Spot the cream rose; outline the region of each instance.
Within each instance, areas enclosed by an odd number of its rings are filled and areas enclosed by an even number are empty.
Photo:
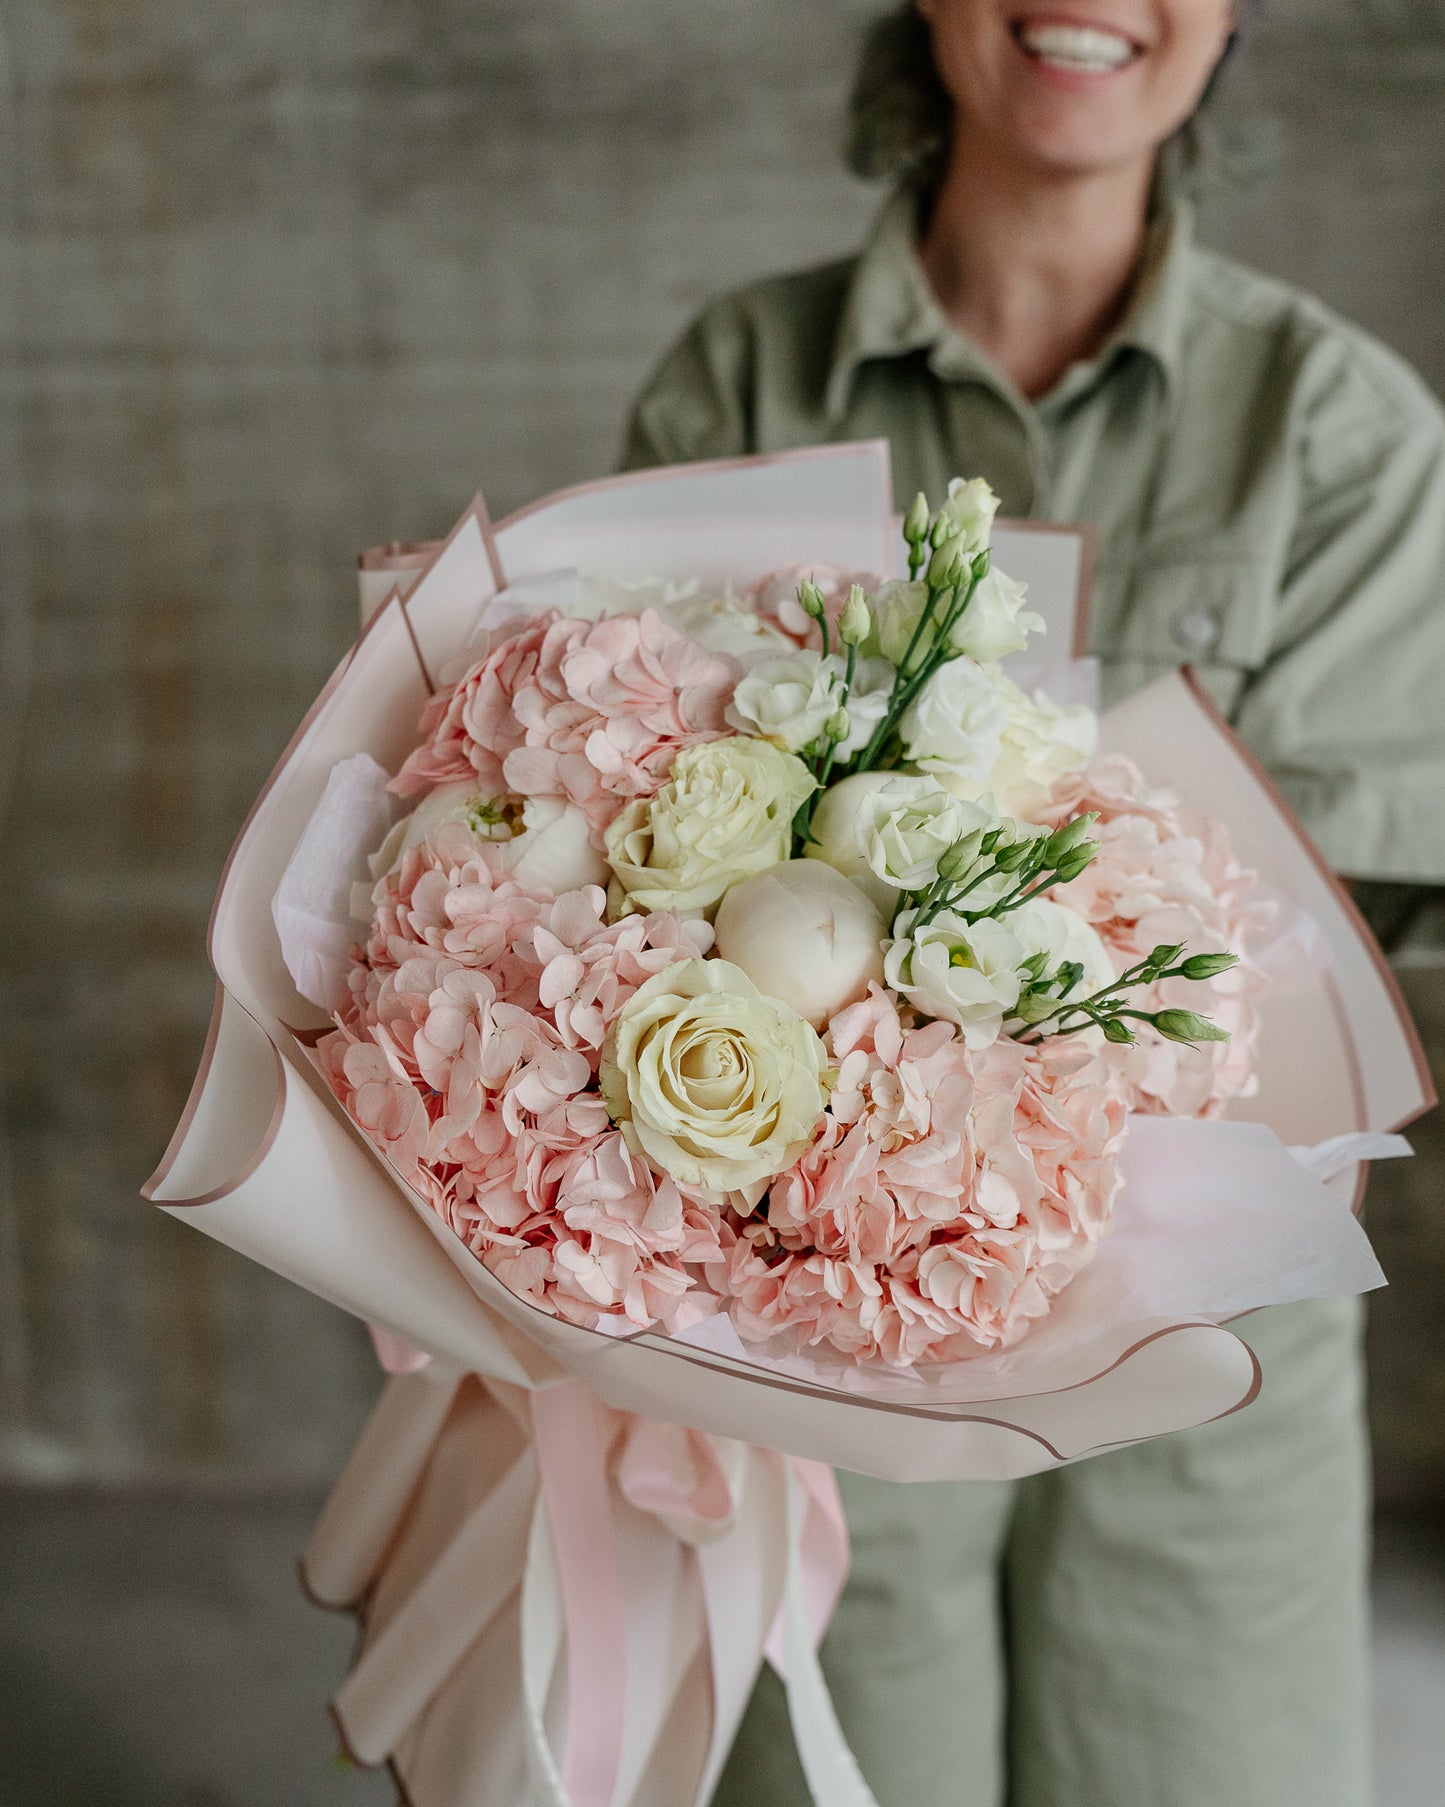
[[[1008,708],[992,676],[970,658],[956,658],[944,664],[931,676],[903,717],[900,724],[907,760],[937,777],[951,791],[953,779],[984,780],[994,768],[1008,719]]]
[[[749,1192],[798,1159],[811,1143],[825,1102],[826,1049],[814,1030],[787,1006],[762,995],[743,971],[723,959],[675,962],[642,985],[625,1006],[604,1047],[600,1078],[603,1100],[630,1147],[672,1178],[717,1200],[732,1192]]]
[[[627,904],[638,911],[711,909],[734,884],[788,858],[793,815],[816,787],[816,780],[800,760],[762,740],[742,737],[711,741],[685,748],[676,756],[669,779],[653,797],[631,801],[606,829],[606,854]]]
[[[865,995],[871,982],[884,980],[881,943],[888,930],[882,914],[856,885],[819,860],[793,860],[777,866],[729,890],[716,917],[716,946],[719,954],[742,970],[764,994],[786,1004],[819,1029],[839,1010]]]
[[[887,983],[909,1000],[923,1014],[957,1024],[968,1047],[977,1050],[991,1045],[1001,1033],[1003,1020],[1017,1002],[1023,984],[1019,967],[1030,951],[1004,923],[988,917],[973,923],[946,910],[914,931],[915,911],[906,911],[894,923],[895,938],[885,945],[885,972]]]

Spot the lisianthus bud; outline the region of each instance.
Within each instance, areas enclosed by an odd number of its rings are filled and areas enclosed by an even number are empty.
[[[809,580],[804,580],[800,585],[798,591],[798,601],[805,613],[814,620],[821,620],[825,613],[825,603],[822,593],[816,584]]]
[[[824,726],[824,736],[834,742],[841,742],[847,739],[851,731],[850,718],[846,707],[838,707],[828,719]]]
[[[1042,862],[1049,867],[1057,867],[1066,855],[1078,846],[1086,837],[1090,828],[1098,819],[1098,812],[1089,812],[1073,819],[1054,832],[1045,843]]]
[[[916,496],[904,519],[902,532],[906,542],[911,546],[919,545],[929,536],[930,512],[926,496],[920,491]]]
[[[1148,957],[1148,964],[1153,967],[1164,968],[1174,963],[1183,952],[1184,944],[1158,944],[1151,951]]]
[[[944,541],[933,553],[926,571],[926,582],[930,588],[936,590],[946,588],[957,581],[956,572],[961,568],[961,560],[951,541]]]
[[[938,877],[950,885],[961,881],[975,865],[979,859],[981,837],[971,836],[963,840],[956,842],[938,859]]]
[[[862,644],[871,630],[872,620],[865,593],[860,585],[854,584],[850,589],[837,626],[839,638],[844,646],[854,647]]]
[[[1157,1013],[1152,1018],[1155,1028],[1169,1041],[1187,1043],[1203,1041],[1228,1041],[1229,1033],[1195,1012],[1170,1007]]]
[[[1183,961],[1181,968],[1182,975],[1189,980],[1205,980],[1215,977],[1238,964],[1238,957],[1232,953],[1222,952],[1218,953],[1193,955]]]
[[[1110,1018],[1103,1025],[1103,1033],[1107,1041],[1120,1045],[1132,1045],[1135,1040],[1133,1033],[1123,1021],[1117,1018]]]

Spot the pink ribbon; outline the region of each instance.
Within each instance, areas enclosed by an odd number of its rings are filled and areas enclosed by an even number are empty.
[[[608,1474],[608,1450],[612,1427],[606,1408],[581,1382],[569,1381],[531,1394],[532,1427],[541,1485],[555,1549],[566,1626],[568,1701],[562,1781],[573,1807],[610,1807],[621,1764],[626,1708],[626,1606],[614,1536]]]

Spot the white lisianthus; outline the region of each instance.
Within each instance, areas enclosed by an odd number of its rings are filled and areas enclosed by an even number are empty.
[[[921,581],[891,580],[880,587],[873,600],[874,630],[880,652],[895,668],[901,665],[913,639],[927,601],[927,586]],[[919,662],[919,654],[928,639],[924,635],[915,649],[911,663],[915,669]]]
[[[976,585],[950,636],[951,646],[985,666],[1025,647],[1030,633],[1046,631],[1043,617],[1025,608],[1026,587],[993,567]]]
[[[728,723],[746,734],[756,735],[794,753],[816,741],[841,702],[841,673],[838,661],[812,649],[796,648],[753,659],[738,684],[726,712]]]
[[[761,994],[744,972],[722,958],[676,961],[644,983],[626,1003],[604,1046],[600,1075],[602,1097],[629,1146],[662,1172],[718,1201],[731,1192],[748,1193],[799,1158],[810,1144],[825,1103],[826,1050],[816,1033],[794,1010]]]
[[[900,890],[918,888],[936,879],[938,859],[956,843],[985,834],[999,822],[986,803],[952,798],[933,777],[873,771],[857,773],[828,788],[813,812],[804,857],[825,862],[858,886],[889,922],[898,908]]]
[[[1004,1020],[1018,1000],[1023,981],[1019,969],[1029,950],[1004,923],[987,917],[973,923],[945,910],[913,932],[917,911],[905,911],[894,924],[895,938],[884,945],[886,982],[924,1014],[957,1024],[969,1049],[989,1047],[1000,1035]]]
[[[815,1028],[821,1028],[838,1010],[864,996],[870,982],[883,980],[882,942],[888,928],[877,908],[859,888],[832,867],[817,860],[787,861],[729,890],[715,917],[717,953],[740,968],[764,994],[787,1004]]]
[[[842,762],[863,751],[887,711],[894,683],[894,667],[884,657],[864,657],[857,661],[846,704],[849,721],[849,733],[839,745],[837,757]]]
[[[994,768],[1008,719],[1008,708],[992,676],[970,658],[953,658],[933,673],[899,723],[908,760],[952,788],[951,779],[984,781]]]
[[[982,778],[970,773],[939,771],[940,780],[957,796],[972,797],[991,792],[1004,812],[1029,818],[1040,812],[1059,779],[1089,764],[1098,746],[1098,720],[1095,712],[1084,703],[1066,707],[1054,703],[1040,690],[1031,699],[999,671],[989,673],[1008,714],[992,767]]]
[[[1007,920],[1011,931],[1024,947],[1025,957],[1041,952],[1047,957],[1046,971],[1052,971],[1065,962],[1077,962],[1083,969],[1083,979],[1072,996],[1088,996],[1112,984],[1116,976],[1114,962],[1096,930],[1072,908],[1045,898],[1034,898],[1009,913]]]
[[[1000,499],[983,478],[966,480],[955,478],[950,481],[947,496],[938,513],[959,526],[960,534],[953,542],[966,557],[974,557],[989,546],[992,525],[1000,505]]]
[[[816,787],[816,780],[799,759],[760,739],[738,737],[701,743],[679,751],[667,782],[653,797],[632,800],[605,830],[606,855],[629,906],[636,910],[708,910],[718,903],[730,886],[789,858],[793,815]]]

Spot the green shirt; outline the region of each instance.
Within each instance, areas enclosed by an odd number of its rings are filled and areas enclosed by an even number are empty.
[[[942,315],[916,255],[916,198],[904,189],[889,200],[859,256],[753,284],[710,305],[665,358],[636,403],[621,456],[625,469],[880,436],[890,441],[900,509],[921,489],[937,500],[952,475],[985,475],[1011,515],[1091,523],[1097,535],[1090,649],[1101,659],[1106,703],[1185,660],[1193,662],[1338,871],[1388,880],[1439,882],[1445,875],[1445,419],[1421,380],[1392,353],[1306,296],[1197,246],[1184,210],[1152,226],[1129,308],[1096,358],[1071,368],[1049,394],[1032,403]]]

